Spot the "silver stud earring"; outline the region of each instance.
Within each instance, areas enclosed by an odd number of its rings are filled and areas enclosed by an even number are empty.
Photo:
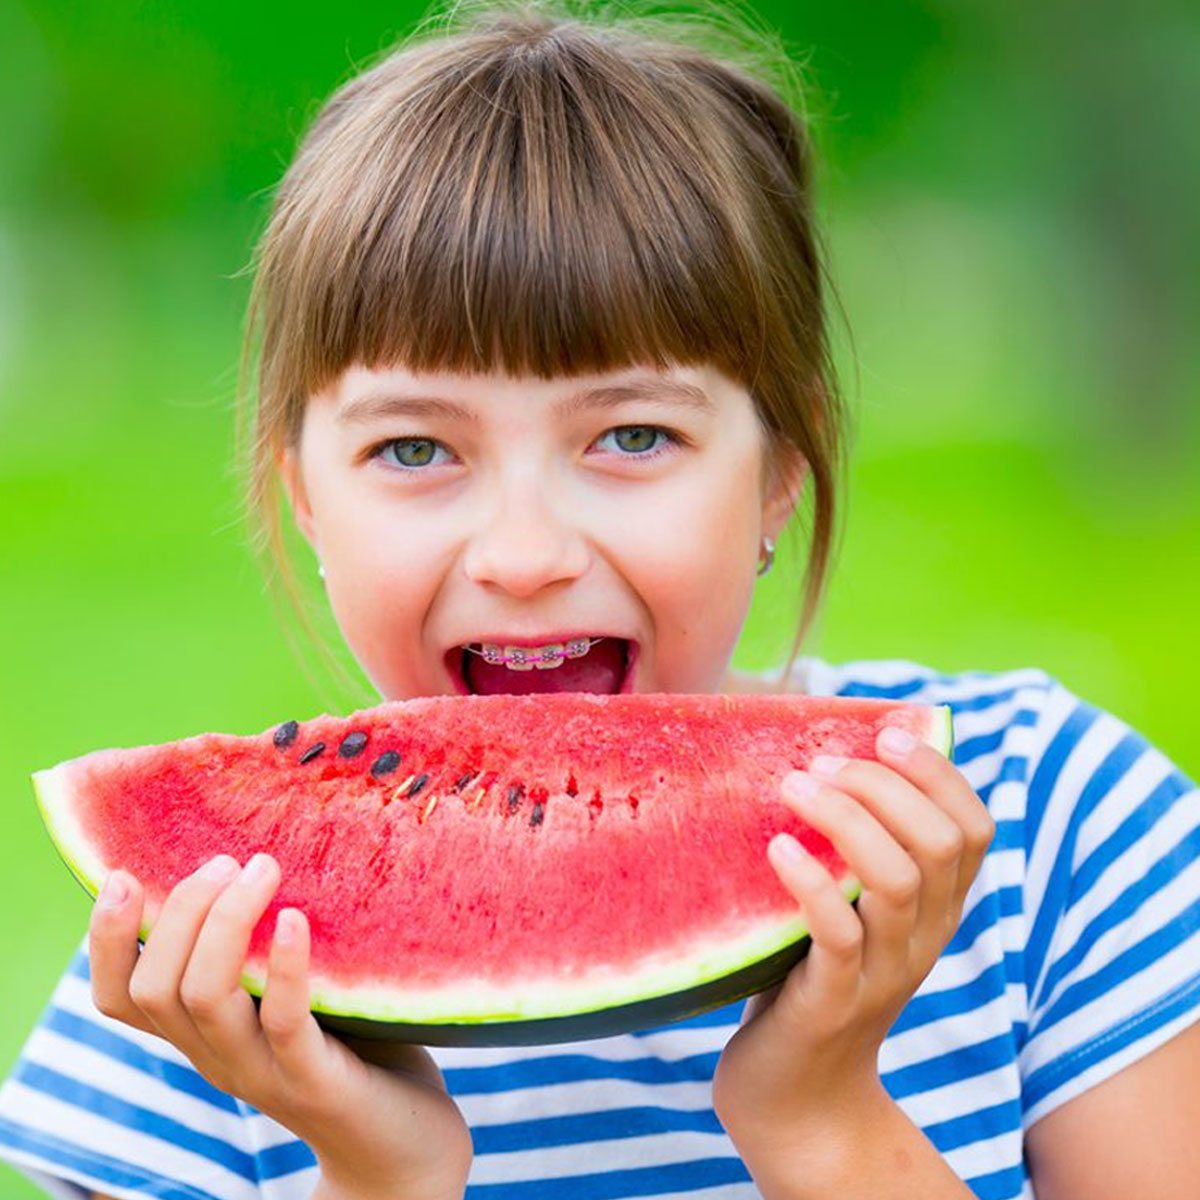
[[[769,572],[774,562],[775,550],[774,542],[770,539],[764,536],[761,544],[759,564],[756,574],[762,576]]]
[[[325,570],[322,564],[318,563],[318,573],[319,577],[323,580],[325,579]]]

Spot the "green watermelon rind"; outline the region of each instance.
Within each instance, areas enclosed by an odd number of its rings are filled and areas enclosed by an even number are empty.
[[[716,949],[705,956],[704,942],[697,942],[698,952],[677,954],[671,963],[648,961],[633,971],[610,972],[607,980],[593,977],[566,984],[559,977],[520,980],[519,990],[524,1003],[512,1003],[512,989],[465,977],[460,988],[473,1002],[453,1004],[446,989],[405,992],[385,983],[376,988],[361,984],[347,990],[328,985],[319,975],[310,975],[310,1007],[317,1014],[359,1026],[368,1037],[380,1027],[418,1026],[432,1038],[438,1029],[497,1028],[514,1023],[554,1024],[623,1007],[652,1005],[658,999],[671,998],[662,1018],[668,1019],[687,1009],[689,995],[704,987],[709,995],[722,978],[731,980],[731,992],[721,1000],[724,1004],[751,993],[732,984],[753,975],[753,965],[773,959],[781,963],[800,958],[810,930],[799,914],[785,920],[767,919],[733,942],[718,933],[704,940]],[[90,850],[90,843],[73,819],[69,787],[65,786],[65,764],[32,775],[39,808],[58,854],[85,891],[94,899],[109,869]],[[951,707],[931,705],[924,740],[948,758],[952,758],[954,743]],[[242,972],[241,983],[250,994],[261,999],[266,982],[264,975],[249,969]],[[848,873],[836,881],[849,902],[857,901],[862,889],[860,881]],[[144,941],[152,924],[143,922],[138,935]],[[576,1024],[571,1035],[581,1037]],[[782,978],[784,966],[774,973]]]

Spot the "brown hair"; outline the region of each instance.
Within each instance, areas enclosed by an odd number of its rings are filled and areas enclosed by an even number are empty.
[[[766,438],[766,481],[796,451],[808,462],[813,514],[800,620],[785,679],[818,612],[832,558],[847,444],[847,414],[835,379],[824,307],[824,270],[814,218],[809,124],[783,97],[795,89],[795,67],[770,35],[718,16],[649,18],[576,15],[568,1],[459,3],[339,88],[316,116],[279,188],[256,251],[242,377],[258,343],[257,404],[243,402],[240,435],[255,548],[275,568],[306,631],[316,636],[288,558],[280,515],[277,456],[298,441],[307,399],[351,365],[399,362],[415,370],[496,371],[549,378],[633,365],[710,362],[749,391]]]

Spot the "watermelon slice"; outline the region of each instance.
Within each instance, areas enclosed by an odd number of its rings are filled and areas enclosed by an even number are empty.
[[[948,707],[799,695],[560,694],[427,697],[388,703],[344,717],[324,716],[246,737],[207,733],[159,746],[97,751],[33,775],[45,823],[63,859],[91,895],[118,865],[136,875],[146,890],[145,937],[171,887],[214,855],[225,851],[244,863],[255,851],[269,851],[281,865],[281,887],[253,935],[242,982],[260,997],[275,912],[290,905],[305,911],[312,930],[311,1003],[322,1024],[343,1034],[441,1045],[532,1044],[598,1037],[668,1023],[742,998],[777,983],[808,948],[805,915],[765,858],[768,841],[780,830],[790,831],[829,868],[852,901],[861,889],[827,839],[801,821],[778,797],[781,778],[820,752],[873,759],[875,734],[886,723],[902,726],[949,756],[953,737]]]

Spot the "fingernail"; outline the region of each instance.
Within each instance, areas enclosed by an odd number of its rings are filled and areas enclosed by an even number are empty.
[[[111,872],[107,878],[98,897],[98,903],[105,908],[117,908],[128,898],[129,890],[127,883],[115,872]]]
[[[217,882],[229,880],[237,873],[238,865],[232,857],[225,855],[220,855],[215,857],[202,866],[197,873],[201,877],[207,880]]]
[[[803,771],[794,771],[785,778],[783,786],[788,795],[796,800],[803,801],[815,796],[819,789],[820,784]]]
[[[885,750],[897,755],[907,754],[916,746],[917,740],[906,731],[894,726],[888,726],[880,733],[878,741],[880,746]]]
[[[275,930],[275,940],[281,945],[289,945],[297,941],[298,931],[298,913],[293,909],[283,909],[277,914]]]
[[[815,774],[827,778],[835,776],[842,767],[847,763],[848,759],[844,757],[825,755],[818,755],[810,763],[808,769]]]
[[[260,882],[266,878],[270,871],[271,859],[266,854],[256,853],[243,868],[242,875],[242,882],[254,884]]]
[[[771,843],[779,857],[790,863],[799,864],[808,861],[809,855],[794,837],[785,833],[781,833],[774,838]]]

